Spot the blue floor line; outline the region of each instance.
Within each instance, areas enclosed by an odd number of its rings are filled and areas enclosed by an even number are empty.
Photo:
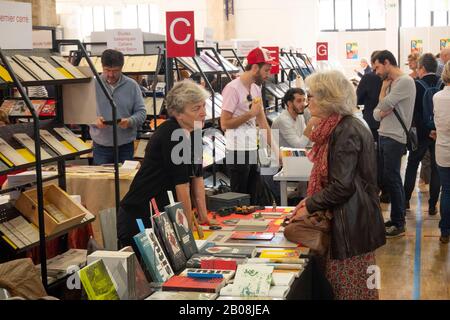
[[[422,230],[422,221],[423,223],[422,214],[422,198],[421,193],[418,193],[416,213],[416,235],[415,248],[414,271],[414,277],[413,296],[413,300],[420,300],[421,292],[421,252]]]

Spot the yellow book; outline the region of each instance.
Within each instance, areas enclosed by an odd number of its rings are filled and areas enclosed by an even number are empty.
[[[17,149],[16,151],[21,155],[30,163],[32,163],[36,161],[35,157],[31,152],[24,148],[22,149]]]
[[[14,164],[2,154],[0,152],[0,159],[4,162],[10,167],[14,167]]]
[[[13,82],[13,81],[10,75],[6,69],[2,66],[0,64],[0,76],[4,81],[9,82]]]
[[[261,251],[260,258],[273,259],[295,258],[299,258],[299,252],[296,250],[276,249],[270,250],[272,249],[266,249]]]
[[[7,236],[3,235],[2,234],[2,238],[15,250],[19,249],[18,248]]]
[[[62,140],[64,141],[60,141],[63,145],[73,153],[77,153],[79,151],[77,150],[71,145],[66,141]]]
[[[57,67],[56,69],[68,79],[74,79],[76,78],[65,69],[61,67]]]
[[[85,290],[88,296],[89,300],[119,300],[119,297],[116,288],[106,267],[103,260],[97,260],[85,267],[79,271],[79,276]]]

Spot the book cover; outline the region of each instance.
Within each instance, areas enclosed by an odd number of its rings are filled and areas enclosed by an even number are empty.
[[[96,260],[79,271],[80,280],[88,296],[89,300],[119,300],[115,285],[103,261],[104,260]]]
[[[174,271],[176,272],[180,271],[185,268],[186,264],[186,258],[177,239],[176,235],[168,215],[166,212],[163,212],[159,215],[152,216],[154,220],[163,244],[165,248],[168,255],[169,260]]]
[[[6,57],[14,73],[18,76],[21,81],[26,82],[32,81],[36,81],[36,79],[10,57]]]
[[[155,234],[151,228],[144,231],[133,237],[136,244],[140,252],[145,264],[147,269],[151,276],[153,281],[161,283],[164,282],[174,275],[174,273],[158,240]]]
[[[14,149],[10,146],[1,138],[0,139],[0,153],[10,161],[15,166],[23,165],[29,163],[29,162]]]
[[[66,78],[63,74],[56,69],[52,64],[43,57],[34,56],[30,56],[30,59],[35,62],[38,66],[51,76],[53,79],[58,80],[65,80]]]
[[[44,81],[49,80],[53,80],[53,78],[51,77],[43,70],[28,57],[21,55],[17,54],[13,56],[13,59],[19,64],[27,71],[31,74],[38,80],[42,80]]]
[[[2,110],[8,115],[10,114],[10,110],[15,106],[17,100],[7,99],[6,101],[5,99],[0,107],[1,111]]]
[[[58,134],[71,145],[78,151],[83,151],[91,149],[87,144],[78,137],[70,130],[64,127],[60,127],[62,128],[54,128],[54,131]]]
[[[64,253],[53,258],[47,260],[47,270],[56,273],[66,274],[69,267],[74,266],[78,266],[80,269],[86,265],[87,257],[87,250],[81,249],[70,249]]]
[[[51,117],[56,116],[56,101],[52,99],[50,99],[45,102],[45,103],[39,110],[39,116],[42,117]]]
[[[1,160],[0,161],[0,172],[3,171],[8,170],[10,167],[5,163]]]
[[[194,268],[228,270],[236,270],[238,262],[242,263],[247,259],[243,258],[224,258],[216,257],[209,255],[198,254],[194,254],[186,263],[186,268]]]
[[[40,136],[43,141],[50,147],[60,155],[67,155],[72,153],[73,152],[66,147],[58,140],[51,134],[46,130],[41,129],[40,132]]]
[[[216,246],[215,243],[207,242],[205,246],[200,250],[199,254],[212,255],[217,257],[240,258],[251,258],[255,256],[257,252],[256,247],[252,246],[241,246],[237,247],[227,246]]]
[[[158,55],[145,55],[147,56],[143,56],[141,68],[140,72],[155,72],[157,68],[158,59]]]
[[[9,244],[15,249],[18,248],[20,249],[25,247],[28,245],[26,241],[15,235],[14,231],[15,231],[13,227],[5,222],[4,223],[0,223],[0,232],[2,232],[4,236],[3,237],[7,242]]]
[[[10,74],[9,73],[6,69],[6,68],[1,65],[0,66],[0,77],[3,81],[8,82],[13,82],[13,81]]]
[[[25,133],[18,133],[13,135],[14,138],[20,143],[29,151],[34,155],[35,155],[35,141],[31,138]],[[52,158],[52,156],[45,151],[45,150],[41,148],[40,150],[41,152],[41,159],[43,160],[47,160]]]
[[[87,264],[91,263],[99,259],[103,261],[112,278],[116,284],[116,289],[120,300],[136,300],[135,281],[136,280],[135,273],[135,268],[134,264],[135,260],[135,256],[134,252],[128,252],[106,251],[98,250],[87,256]]]
[[[74,66],[67,61],[64,57],[58,56],[51,56],[51,57],[53,60],[67,71],[73,76],[76,78],[86,78],[86,76],[79,70]]]
[[[215,300],[218,296],[218,294],[214,293],[189,292],[183,291],[159,291],[155,292],[145,300]]]
[[[22,239],[26,239],[27,243],[31,244],[35,243],[39,241],[39,231],[37,227],[30,223],[22,216],[19,216],[15,218],[8,221],[17,232],[18,233],[14,234]]]
[[[174,276],[171,278],[162,285],[162,291],[189,291],[202,292],[215,293],[219,292],[221,288],[225,285],[225,280],[217,278],[208,279],[204,279],[192,278],[180,276]]]
[[[240,219],[234,229],[236,231],[264,231],[268,228],[269,224],[269,222],[265,220],[261,220],[249,219],[250,220],[244,219]]]
[[[274,286],[270,287],[269,292],[268,290],[267,296],[238,296],[233,293],[235,288],[235,283],[227,285],[220,290],[220,296],[218,299],[222,300],[228,297],[234,297],[237,299],[246,299],[253,300],[253,299],[257,300],[261,299],[266,300],[270,300],[274,299],[279,300],[286,298],[290,290],[290,286]]]
[[[213,269],[193,268],[186,268],[181,274],[180,272],[180,276],[191,277],[203,277],[203,276],[207,277],[211,275],[213,276],[220,275],[225,281],[229,281],[233,278],[235,274],[235,270],[225,270]]]
[[[232,295],[235,296],[269,296],[270,287],[271,287],[273,267],[268,266],[256,265],[249,265],[247,264],[238,266],[233,286]]]
[[[291,249],[262,249],[259,258],[279,259],[282,258],[300,258],[300,252],[299,250]]]
[[[273,239],[275,235],[274,233],[253,232],[234,232],[231,237],[231,239],[236,240],[262,240],[269,241]]]
[[[184,253],[184,254],[187,259],[191,258],[193,254],[198,253],[198,249],[191,229],[189,227],[188,221],[186,216],[184,212],[182,204],[178,202],[173,205],[169,205],[165,207],[165,211],[168,215],[173,224],[175,233]]]

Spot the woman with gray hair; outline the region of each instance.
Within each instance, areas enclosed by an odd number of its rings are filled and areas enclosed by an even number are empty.
[[[205,100],[209,97],[209,93],[202,87],[190,80],[185,80],[175,84],[172,90],[167,94],[166,103],[170,118],[157,128],[150,140],[146,149],[144,159],[141,167],[134,179],[127,194],[121,202],[117,218],[118,237],[122,246],[134,245],[133,238],[139,231],[135,219],[142,219],[146,228],[151,226],[149,204],[150,200],[154,197],[159,208],[164,208],[170,202],[166,191],[171,190],[176,197],[176,201],[182,203],[191,231],[193,226],[193,213],[191,199],[191,190],[193,195],[194,205],[197,209],[199,216],[199,223],[208,223],[202,167],[202,136],[201,131],[206,117]]]
[[[353,109],[356,104],[356,95],[352,85],[340,71],[330,71],[314,74],[307,79],[306,83],[310,90],[310,109],[312,116],[322,119],[314,128],[309,138],[315,143],[308,157],[314,164],[311,174],[308,189],[308,197],[295,208],[291,218],[291,223],[313,213],[324,211],[331,213],[331,231],[328,252],[324,257],[326,276],[332,286],[336,299],[378,299],[377,285],[368,287],[370,266],[375,266],[375,250],[385,244],[385,230],[378,197],[376,166],[376,156],[371,133],[353,114]]]

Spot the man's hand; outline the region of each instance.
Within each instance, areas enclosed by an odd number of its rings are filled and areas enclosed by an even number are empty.
[[[389,110],[391,111],[380,111],[380,115],[381,119],[383,119],[388,116],[392,114],[393,112],[393,110]]]
[[[253,117],[255,117],[263,110],[262,99],[258,97],[258,98],[253,99],[252,105],[251,106],[250,111],[249,111],[253,119]]]
[[[97,128],[102,129],[106,128],[107,126],[103,123],[104,119],[103,117],[99,117],[96,119],[95,126],[96,124]]]
[[[435,141],[437,140],[437,134],[436,130],[432,130],[430,133],[429,137]]]
[[[130,127],[130,122],[128,118],[125,118],[121,119],[121,120],[119,124],[119,127],[123,129],[126,129]]]

